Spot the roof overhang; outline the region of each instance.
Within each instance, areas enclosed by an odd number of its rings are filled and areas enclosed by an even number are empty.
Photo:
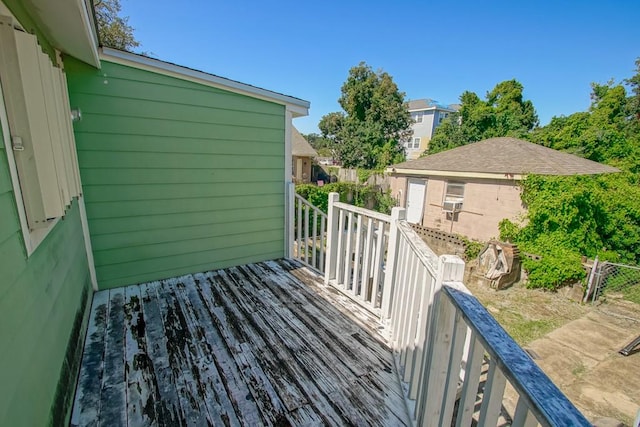
[[[50,44],[58,50],[95,67],[100,67],[98,52],[98,42],[92,9],[88,0],[25,0],[23,4],[31,18]]]
[[[283,105],[291,112],[294,118],[308,115],[310,103],[307,101],[221,77],[185,67],[140,55],[104,47],[100,51],[100,59],[106,61],[123,65],[198,83],[217,88]]]
[[[520,181],[524,179],[525,175],[520,174],[498,173],[471,172],[449,171],[431,170],[409,169],[405,169],[389,167],[386,172],[394,176],[417,176],[424,177],[433,176],[459,178],[481,179],[514,180]]]

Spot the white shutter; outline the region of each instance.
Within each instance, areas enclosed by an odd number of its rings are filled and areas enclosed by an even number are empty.
[[[30,139],[36,164],[39,186],[45,217],[49,219],[64,216],[64,205],[60,196],[53,147],[45,103],[45,96],[43,88],[43,77],[40,71],[40,61],[41,51],[35,36],[16,30],[15,34],[20,70],[22,75],[24,96],[31,135]]]
[[[72,198],[81,194],[79,172],[65,75],[41,49],[35,36],[15,29],[12,18],[0,15],[0,76],[11,138],[14,142],[12,148],[18,179],[22,199],[18,198],[18,206],[28,225],[28,233],[34,233],[31,240],[39,241],[36,235],[42,239],[54,219],[64,216],[65,210],[71,203]],[[30,253],[34,248],[27,244]]]

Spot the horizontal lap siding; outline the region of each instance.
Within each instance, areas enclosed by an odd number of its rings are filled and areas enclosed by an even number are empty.
[[[71,59],[65,62],[72,106],[82,110],[83,120],[74,125],[78,154],[99,286],[104,289],[196,272],[282,257],[284,253],[284,106],[195,83],[107,62],[99,72]]]
[[[4,146],[0,144],[0,344],[0,425],[7,426],[59,424],[63,422],[66,410],[74,391],[75,370],[79,361],[83,320],[90,289],[90,281],[78,205],[76,200],[63,218],[28,259],[26,255]]]

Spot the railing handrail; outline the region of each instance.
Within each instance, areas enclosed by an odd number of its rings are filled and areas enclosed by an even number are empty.
[[[590,422],[576,408],[529,356],[507,333],[495,319],[469,291],[461,282],[445,282],[442,288],[449,299],[463,317],[466,323],[478,338],[491,358],[495,359],[503,373],[521,397],[525,399],[530,410],[535,416],[540,424],[544,426],[591,426]]]
[[[371,218],[383,221],[390,223],[391,221],[391,216],[374,211],[341,202],[335,202],[334,206],[338,208],[346,211],[355,213]]]
[[[296,193],[294,195],[296,199],[297,200],[307,206],[314,212],[315,212],[320,216],[325,219],[327,218],[327,214],[325,213],[319,208],[311,203],[306,199],[300,195]]]
[[[397,223],[398,230],[406,240],[407,242],[414,251],[417,258],[428,268],[430,273],[434,276],[437,276],[439,258],[427,244],[420,237],[412,228],[409,222],[405,220],[398,220]]]

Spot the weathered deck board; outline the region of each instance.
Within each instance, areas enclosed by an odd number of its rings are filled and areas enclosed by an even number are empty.
[[[375,322],[364,312],[358,312],[356,320],[347,316],[351,301],[323,286],[316,274],[294,262],[281,260],[192,275],[97,293],[94,300],[72,420],[72,425],[348,425],[409,425],[391,353],[376,332]]]

